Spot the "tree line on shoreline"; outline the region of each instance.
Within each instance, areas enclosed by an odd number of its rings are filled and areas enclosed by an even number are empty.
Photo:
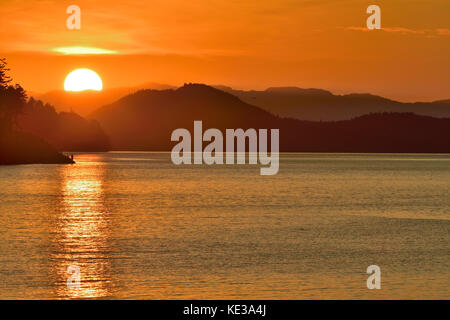
[[[73,160],[58,151],[109,151],[109,139],[96,121],[85,119],[74,113],[65,112],[57,113],[54,107],[27,96],[25,89],[18,84],[12,84],[12,80],[8,73],[8,69],[5,59],[0,59],[0,164],[52,163],[73,163]]]

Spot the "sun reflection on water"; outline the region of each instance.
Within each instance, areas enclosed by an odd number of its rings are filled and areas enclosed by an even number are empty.
[[[63,298],[73,298],[77,299],[90,298],[104,298],[110,296],[111,286],[111,268],[109,258],[109,249],[108,242],[110,233],[106,209],[105,210],[103,185],[104,179],[104,166],[92,158],[93,162],[85,162],[74,165],[61,167],[61,179],[62,209],[53,226],[54,242],[53,270],[57,275],[56,296]],[[81,272],[80,277],[80,288],[68,288],[66,281],[71,276],[67,272],[67,268],[72,265],[78,266]]]

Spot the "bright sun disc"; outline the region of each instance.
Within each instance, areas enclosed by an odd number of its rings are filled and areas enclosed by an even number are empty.
[[[90,90],[101,91],[103,87],[102,81],[99,75],[95,72],[89,69],[85,68],[81,68],[73,71],[69,73],[65,79],[64,86],[65,91],[72,91],[77,92],[86,90]]]

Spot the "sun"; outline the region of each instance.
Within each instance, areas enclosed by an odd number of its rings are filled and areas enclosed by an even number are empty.
[[[66,76],[64,83],[64,90],[67,91],[79,92],[81,91],[88,90],[101,91],[103,87],[102,79],[100,77],[96,72],[90,69],[84,68],[80,68],[72,71]]]

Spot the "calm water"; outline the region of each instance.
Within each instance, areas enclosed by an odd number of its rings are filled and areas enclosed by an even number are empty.
[[[442,155],[282,154],[277,176],[259,176],[259,166],[173,166],[168,153],[101,153],[75,155],[76,165],[28,165],[0,167],[0,298],[122,298],[143,299],[220,298],[289,299],[331,298],[450,298],[450,155]],[[381,290],[368,290],[366,268],[373,263],[381,268]],[[66,288],[67,268],[71,264],[81,268],[81,286],[79,290]]]

